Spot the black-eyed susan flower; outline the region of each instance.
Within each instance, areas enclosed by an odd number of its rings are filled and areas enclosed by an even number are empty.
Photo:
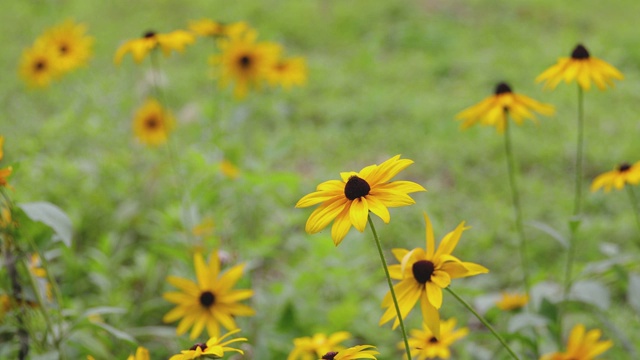
[[[592,80],[600,90],[604,90],[608,86],[614,87],[613,79],[622,80],[623,76],[620,71],[608,63],[590,55],[589,51],[582,45],[578,44],[572,52],[570,57],[563,57],[559,59],[557,63],[546,70],[536,78],[536,82],[544,82],[544,89],[553,89],[563,80],[567,83],[576,81],[583,90],[590,90]]]
[[[114,63],[117,65],[121,63],[122,59],[127,53],[131,53],[135,62],[139,63],[153,50],[159,48],[162,50],[165,56],[169,56],[173,51],[183,52],[186,46],[195,42],[195,35],[189,31],[181,30],[177,30],[167,33],[157,33],[153,31],[146,32],[141,38],[130,40],[126,42],[118,48],[114,57]]]
[[[249,30],[250,28],[245,22],[225,23],[220,22],[209,19],[202,19],[200,20],[190,21],[189,26],[190,30],[199,36],[218,37],[226,36],[231,37],[237,36]]]
[[[303,208],[322,203],[308,218],[305,229],[310,234],[316,233],[320,231],[333,221],[331,235],[335,245],[339,245],[352,226],[361,232],[365,229],[370,212],[378,216],[387,224],[390,220],[389,207],[396,207],[414,204],[416,202],[407,194],[420,191],[427,191],[420,185],[410,181],[389,181],[397,174],[414,162],[408,159],[400,159],[400,155],[397,155],[379,165],[371,165],[364,168],[359,172],[344,172],[340,174],[342,179],[326,181],[317,186],[316,191],[303,197],[297,202],[296,207]]]
[[[57,55],[58,65],[61,71],[66,72],[86,64],[92,55],[92,48],[94,40],[92,37],[86,35],[86,26],[83,24],[78,24],[71,20],[68,20],[63,23],[46,31],[39,41],[43,42],[44,46],[52,47]]]
[[[288,355],[287,360],[316,360],[328,352],[333,351],[339,351],[346,348],[340,344],[352,337],[350,333],[345,331],[339,331],[328,336],[323,333],[317,333],[310,337],[302,337],[294,339],[294,348]]]
[[[462,130],[479,123],[479,124],[490,126],[495,126],[498,132],[503,132],[509,115],[517,125],[521,124],[525,119],[536,120],[535,112],[547,116],[553,115],[556,111],[552,105],[541,103],[526,96],[514,93],[508,84],[501,82],[496,87],[494,94],[475,105],[464,110],[456,115],[456,119],[464,121],[461,126]]]
[[[390,277],[401,281],[394,286],[402,318],[406,317],[419,300],[424,322],[433,333],[435,337],[439,338],[440,326],[438,309],[442,306],[443,296],[442,289],[448,287],[452,279],[467,277],[489,272],[485,267],[471,262],[463,262],[452,254],[461,236],[463,231],[467,229],[464,222],[460,223],[455,230],[443,237],[438,248],[436,250],[433,230],[429,217],[425,212],[424,216],[426,224],[426,249],[416,248],[410,251],[405,249],[393,249],[393,254],[401,264],[389,266]],[[394,329],[399,323],[392,299],[391,294],[387,293],[382,303],[383,308],[387,308],[380,321],[380,325],[384,324],[395,318]]]
[[[640,183],[640,161],[633,164],[623,163],[618,166],[613,170],[599,175],[592,181],[591,190],[593,193],[603,187],[605,193],[610,191],[613,188],[619,190],[623,189],[626,184],[632,185],[636,185]]]
[[[518,293],[506,292],[502,292],[501,297],[497,300],[495,304],[500,310],[507,311],[516,310],[524,307],[528,304],[529,298],[526,294]]]
[[[135,354],[132,354],[128,356],[127,360],[150,360],[150,355],[148,349],[145,348],[140,346],[136,350]]]
[[[190,339],[194,339],[199,336],[206,327],[207,332],[210,337],[219,337],[221,325],[228,330],[233,330],[237,329],[235,317],[240,316],[250,316],[254,314],[254,310],[248,306],[238,303],[253,296],[253,291],[248,289],[236,290],[232,289],[243,273],[244,265],[237,265],[221,274],[218,254],[215,250],[211,255],[208,264],[204,261],[203,255],[199,253],[194,254],[194,260],[197,282],[174,276],[168,276],[167,281],[182,292],[167,292],[162,296],[168,301],[178,305],[163,317],[164,322],[169,323],[181,319],[177,329],[177,334],[182,335],[191,327]]]
[[[437,339],[427,325],[423,324],[423,330],[415,329],[411,331],[411,336],[408,341],[413,355],[419,360],[432,359],[449,359],[451,356],[450,346],[454,343],[467,335],[469,330],[465,327],[459,329],[455,329],[456,325],[456,318],[451,318],[440,323],[440,335]],[[403,348],[404,344],[400,343],[397,348]]]
[[[136,137],[140,142],[147,145],[156,146],[164,144],[167,140],[170,133],[175,128],[175,120],[171,112],[167,110],[155,99],[148,99],[142,107],[135,113],[133,121],[133,130]]]
[[[10,165],[9,167],[1,169],[0,170],[0,187],[9,187],[9,185],[7,181],[7,179],[12,173],[12,168]],[[4,141],[4,137],[0,135],[0,161],[3,159],[4,155],[3,149]]]
[[[62,72],[59,62],[59,58],[54,48],[50,46],[46,46],[43,42],[37,41],[34,46],[25,50],[22,55],[20,63],[19,72],[22,78],[27,82],[29,86],[43,88],[49,86],[52,81],[59,77]]]
[[[376,359],[375,355],[379,355],[379,352],[375,350],[375,347],[371,345],[359,345],[350,348],[338,351],[332,351],[328,352],[321,357],[321,360],[343,360],[366,359]]]
[[[294,86],[301,86],[306,83],[307,73],[305,58],[300,57],[295,57],[293,58],[281,59],[273,64],[268,76],[268,79],[271,85],[275,86],[280,85],[285,89],[289,89]]]
[[[611,340],[601,341],[600,338],[602,334],[599,329],[594,329],[586,332],[585,326],[581,324],[577,324],[571,331],[567,344],[567,350],[564,352],[557,352],[545,355],[540,358],[542,360],[591,360],[603,353],[613,346],[613,342]]]
[[[238,342],[247,341],[247,338],[234,338],[226,341],[222,341],[230,336],[239,332],[240,328],[232,331],[219,338],[215,337],[210,338],[206,343],[197,343],[187,350],[182,350],[180,354],[173,355],[169,360],[179,360],[208,359],[213,359],[222,358],[225,354],[225,352],[236,352],[241,354],[245,354],[242,350],[227,346],[233,343]]]

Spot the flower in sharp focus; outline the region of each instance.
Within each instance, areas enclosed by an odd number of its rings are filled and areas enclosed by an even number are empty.
[[[462,328],[455,330],[456,322],[455,318],[440,322],[440,335],[437,339],[427,326],[423,323],[423,330],[413,329],[410,333],[409,344],[413,356],[417,356],[417,360],[434,359],[448,359],[452,356],[449,347],[456,341],[464,337],[468,334],[468,328]],[[399,343],[398,348],[404,349],[404,343]]]
[[[50,86],[48,85],[61,74],[61,70],[59,62],[59,58],[54,48],[45,45],[43,42],[39,41],[32,47],[25,50],[22,55],[20,63],[19,72],[22,78],[27,82],[29,86],[42,88]]]
[[[600,338],[602,334],[599,329],[594,329],[587,332],[584,325],[578,323],[571,331],[567,344],[567,352],[557,352],[545,355],[540,358],[542,360],[591,360],[603,353],[613,346],[612,340],[600,341]]]
[[[169,323],[181,319],[177,328],[177,334],[182,335],[191,327],[190,339],[194,339],[200,335],[206,326],[209,337],[219,337],[221,325],[228,330],[233,330],[237,328],[235,320],[236,316],[253,316],[255,310],[238,302],[249,298],[253,295],[253,291],[248,289],[236,290],[232,289],[243,273],[244,264],[237,265],[221,274],[218,253],[213,251],[207,265],[201,253],[195,253],[194,258],[197,282],[174,276],[168,276],[167,281],[182,292],[167,292],[162,296],[168,301],[173,303],[177,306],[163,317],[164,322]]]
[[[394,288],[399,305],[402,318],[406,317],[418,301],[420,301],[424,322],[433,333],[436,338],[440,337],[439,315],[438,310],[442,304],[443,296],[442,289],[448,287],[452,279],[472,276],[489,272],[485,267],[471,262],[463,262],[452,255],[463,231],[467,229],[464,222],[460,223],[455,230],[447,234],[436,250],[433,231],[430,219],[425,212],[424,216],[426,224],[426,249],[416,248],[410,251],[405,249],[393,249],[393,254],[400,263],[389,267],[390,276],[394,279],[401,280]],[[383,298],[382,307],[387,308],[380,321],[380,326],[395,318],[394,329],[399,323],[390,292]]]
[[[330,351],[325,354],[321,357],[321,360],[342,360],[365,359],[376,359],[375,355],[379,355],[379,352],[375,350],[374,351],[375,347],[371,345],[359,345],[350,348],[338,351]]]
[[[536,82],[544,82],[544,88],[553,90],[563,79],[567,84],[575,80],[583,90],[590,90],[592,80],[600,90],[604,90],[608,86],[614,87],[613,79],[622,80],[623,76],[620,71],[608,63],[590,55],[589,51],[582,45],[578,44],[572,52],[571,57],[563,57],[559,59],[557,63],[546,70],[536,78]]]
[[[620,190],[624,188],[625,184],[636,185],[640,182],[640,161],[633,164],[633,165],[626,163],[621,164],[611,171],[598,175],[594,180],[591,186],[591,191],[594,192],[603,187],[605,193],[610,191],[613,188]]]
[[[529,298],[526,294],[502,292],[500,299],[496,301],[496,305],[500,310],[507,311],[516,310],[524,307],[529,302]]]
[[[127,359],[128,360],[150,360],[150,355],[148,349],[145,348],[140,346],[136,350],[135,354],[130,355]]]
[[[195,42],[195,36],[190,32],[183,30],[176,30],[169,33],[157,33],[153,31],[146,32],[142,37],[127,41],[117,49],[114,59],[116,65],[120,64],[124,55],[130,52],[135,62],[139,63],[153,50],[160,47],[166,57],[173,51],[183,52],[186,46]]]
[[[345,349],[340,344],[346,340],[350,339],[352,335],[348,332],[342,331],[331,334],[329,337],[322,333],[313,334],[313,337],[303,337],[294,339],[294,348],[287,357],[287,360],[314,360],[330,351],[339,351]]]
[[[173,355],[169,360],[179,360],[208,359],[215,359],[222,358],[226,352],[237,352],[241,354],[245,354],[242,350],[227,346],[236,342],[248,341],[246,338],[234,338],[226,341],[222,341],[228,337],[239,332],[240,328],[235,330],[231,331],[219,338],[215,337],[210,338],[206,343],[200,343],[194,344],[189,350],[182,350],[180,354]]]
[[[168,110],[164,109],[160,103],[154,99],[148,99],[144,105],[134,114],[133,127],[134,133],[140,142],[147,145],[156,146],[166,143],[169,133],[175,128],[175,120],[173,116]]]
[[[303,197],[297,202],[296,207],[301,208],[307,207],[321,203],[319,207],[313,211],[307,220],[305,230],[311,234],[319,232],[333,220],[331,235],[335,245],[339,245],[352,226],[361,232],[365,229],[370,212],[378,216],[387,224],[390,220],[389,207],[396,207],[414,204],[416,202],[407,194],[420,191],[427,191],[420,185],[410,181],[389,181],[398,173],[414,162],[408,159],[400,159],[400,155],[397,155],[379,165],[371,165],[364,168],[359,172],[341,172],[341,180],[329,180],[318,185],[316,191]]]
[[[464,110],[456,115],[456,119],[464,121],[461,126],[463,130],[478,123],[489,126],[495,126],[498,132],[503,132],[508,120],[507,116],[510,116],[516,124],[520,125],[525,119],[536,120],[535,112],[547,116],[553,115],[556,111],[552,105],[539,102],[526,96],[514,93],[508,84],[502,82],[497,85],[494,94],[475,105]]]
[[[273,64],[268,76],[268,80],[272,86],[280,85],[287,90],[294,86],[301,86],[306,83],[307,73],[305,58],[300,57],[293,57],[295,58],[281,59]]]
[[[86,26],[82,24],[78,24],[70,20],[68,20],[63,23],[46,31],[44,35],[40,39],[45,45],[54,49],[57,55],[58,65],[61,71],[69,71],[86,64],[91,56],[94,38],[86,35]]]

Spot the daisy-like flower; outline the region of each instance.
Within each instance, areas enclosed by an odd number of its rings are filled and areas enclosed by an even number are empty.
[[[613,342],[611,340],[599,341],[602,334],[599,329],[594,329],[587,332],[584,325],[579,324],[573,327],[568,340],[566,352],[557,352],[545,355],[541,357],[541,360],[591,360],[603,353],[613,346]]]
[[[234,85],[234,94],[236,98],[240,99],[245,97],[250,89],[259,89],[263,83],[268,77],[273,65],[277,61],[281,49],[278,44],[267,42],[256,42],[257,33],[253,30],[248,30],[241,36],[233,36],[220,40],[219,45],[222,53],[211,57],[210,62],[216,69],[219,79],[219,83],[221,87],[226,87],[233,83]]]
[[[175,128],[175,120],[171,112],[163,108],[161,104],[156,99],[148,99],[144,105],[138,110],[134,116],[133,125],[133,131],[138,140],[144,144],[153,146],[157,146],[163,144],[167,141],[169,133]]]
[[[379,355],[379,352],[375,350],[374,351],[375,347],[371,345],[359,345],[344,350],[338,351],[332,351],[328,352],[321,357],[321,360],[342,360],[365,359],[376,359],[375,355]]]
[[[501,82],[496,87],[494,94],[475,105],[464,110],[457,115],[456,119],[464,121],[461,126],[463,130],[478,123],[489,126],[495,126],[498,132],[502,133],[505,128],[508,115],[513,119],[516,124],[520,125],[525,119],[529,119],[535,122],[536,118],[534,112],[547,116],[552,116],[555,112],[554,106],[539,102],[526,96],[514,93],[508,84]]]
[[[253,291],[248,289],[236,290],[232,289],[243,273],[244,264],[237,265],[220,275],[220,264],[218,253],[214,250],[207,265],[202,254],[196,252],[194,259],[197,282],[174,276],[170,276],[166,279],[170,284],[178,288],[182,292],[168,292],[162,295],[168,301],[178,305],[163,317],[165,324],[181,319],[177,329],[177,334],[182,335],[191,327],[190,339],[194,339],[200,335],[206,326],[209,337],[219,337],[221,325],[228,330],[238,329],[234,318],[238,316],[250,316],[255,314],[253,309],[238,302],[249,298],[253,295]]]
[[[489,272],[485,267],[471,262],[463,262],[452,254],[461,236],[463,231],[467,229],[464,222],[460,223],[455,230],[445,235],[436,251],[433,231],[430,219],[425,212],[424,216],[426,224],[426,249],[416,248],[410,251],[405,249],[393,249],[393,253],[400,264],[389,266],[390,278],[401,280],[394,288],[398,301],[402,318],[406,317],[419,300],[424,321],[436,338],[440,338],[440,323],[438,309],[442,306],[443,296],[442,289],[448,287],[452,279],[472,276]],[[383,299],[382,306],[387,308],[380,321],[380,325],[384,324],[395,318],[394,329],[399,323],[390,292]]]
[[[562,81],[569,83],[575,80],[583,90],[590,90],[592,80],[600,90],[605,90],[607,86],[614,86],[613,79],[622,80],[623,76],[620,71],[608,63],[590,55],[589,51],[582,45],[578,44],[572,52],[570,57],[563,57],[559,59],[557,63],[546,70],[536,78],[536,82],[544,82],[544,89],[554,89]]]
[[[169,56],[173,51],[183,52],[186,46],[195,42],[195,37],[193,33],[183,30],[178,30],[168,33],[158,33],[151,31],[147,32],[140,38],[127,41],[117,49],[114,59],[116,65],[120,64],[124,55],[130,52],[135,62],[139,63],[153,50],[157,48],[161,48],[165,56]]]
[[[501,310],[505,311],[509,311],[518,309],[522,308],[528,304],[529,298],[526,294],[502,292],[500,299],[496,302],[496,306]]]
[[[450,346],[455,342],[468,334],[468,328],[465,327],[455,330],[456,322],[455,318],[440,322],[440,335],[437,339],[427,326],[423,323],[423,330],[415,329],[411,331],[411,336],[408,341],[412,351],[412,355],[417,356],[417,360],[434,359],[449,359],[451,356]],[[399,343],[397,348],[404,349],[404,343]]]
[[[61,68],[59,62],[59,57],[55,49],[46,45],[41,41],[37,41],[34,46],[25,50],[22,55],[19,70],[21,77],[32,87],[37,87],[41,88],[48,87],[52,81],[56,79],[61,73]]]
[[[625,184],[636,185],[640,182],[640,161],[633,164],[624,163],[617,166],[614,170],[598,175],[594,180],[591,186],[591,191],[594,192],[603,187],[605,193],[610,191],[613,188],[620,190],[624,188]]]
[[[45,32],[41,39],[45,46],[54,48],[58,58],[58,65],[61,71],[69,71],[86,64],[91,56],[94,39],[86,34],[86,26],[82,24],[78,24],[71,20],[68,20],[63,23]]]
[[[351,338],[351,334],[345,331],[341,331],[328,336],[322,333],[317,333],[312,336],[314,337],[303,337],[294,339],[294,348],[287,357],[287,360],[316,360],[325,354],[330,351],[339,351],[345,349],[345,347],[339,344]]]
[[[305,59],[301,57],[293,57],[295,58],[281,59],[272,65],[272,67],[268,77],[270,84],[274,86],[279,85],[288,90],[289,89],[294,86],[303,86],[306,82],[307,72]]]
[[[12,171],[12,167],[10,165],[9,167],[2,169],[0,169],[0,187],[10,187],[7,181],[7,178],[11,175]],[[3,158],[4,154],[3,149],[4,141],[4,137],[0,135],[0,162]]]
[[[128,360],[150,360],[150,355],[148,349],[145,348],[140,346],[136,350],[135,354],[130,355],[127,359]]]
[[[200,36],[219,37],[225,36],[230,37],[238,36],[251,29],[249,27],[245,22],[238,22],[226,24],[209,19],[200,19],[202,20],[190,21],[189,25],[189,29],[196,34]]]
[[[231,331],[219,338],[215,337],[210,338],[206,343],[197,343],[187,350],[182,350],[180,354],[173,355],[169,360],[179,360],[208,359],[215,359],[222,358],[225,354],[225,352],[236,352],[241,354],[245,354],[242,350],[227,346],[236,342],[248,341],[246,338],[236,338],[225,341],[224,340],[228,337],[239,332],[240,328],[235,330]]]
[[[342,179],[326,181],[317,186],[316,191],[305,196],[297,202],[296,207],[301,208],[307,207],[321,203],[320,207],[313,211],[306,223],[305,232],[312,234],[321,231],[333,220],[331,235],[335,245],[338,246],[353,225],[359,232],[363,232],[367,223],[369,211],[378,216],[387,224],[390,220],[389,207],[396,207],[414,204],[416,202],[407,194],[420,191],[427,191],[420,185],[410,181],[389,181],[398,173],[414,162],[408,159],[400,159],[400,155],[397,155],[379,165],[371,165],[364,168],[359,172],[344,172],[340,174]]]

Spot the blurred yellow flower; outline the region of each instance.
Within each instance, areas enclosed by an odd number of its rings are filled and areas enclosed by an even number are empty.
[[[287,357],[287,360],[314,360],[330,351],[339,351],[345,349],[345,347],[339,344],[352,337],[350,333],[345,331],[341,331],[332,334],[327,337],[327,335],[322,333],[317,333],[312,336],[314,337],[303,337],[294,339],[294,348]]]
[[[280,85],[285,89],[289,89],[293,86],[301,86],[306,83],[307,73],[305,58],[300,57],[293,57],[295,58],[281,59],[272,65],[271,71],[269,72],[268,79],[271,85]]]
[[[600,90],[605,90],[607,86],[614,86],[613,79],[622,80],[623,76],[620,71],[608,63],[600,59],[593,57],[583,45],[578,44],[573,51],[570,57],[563,57],[559,59],[557,63],[546,70],[536,78],[536,82],[544,82],[544,89],[554,89],[563,79],[567,84],[575,80],[583,90],[590,90],[592,80]]]
[[[244,265],[237,265],[220,275],[220,263],[218,254],[215,250],[211,254],[209,262],[205,263],[203,255],[199,253],[194,254],[194,260],[197,282],[174,276],[170,276],[166,279],[170,284],[178,288],[182,292],[168,292],[163,294],[164,299],[178,305],[163,317],[165,324],[181,319],[177,329],[177,334],[182,335],[191,327],[190,339],[194,339],[200,335],[205,327],[210,337],[218,337],[220,333],[220,324],[228,330],[233,330],[237,328],[234,318],[238,316],[250,316],[254,314],[253,309],[238,302],[249,298],[253,295],[253,291],[248,289],[236,290],[232,289],[243,273]]]
[[[29,271],[35,276],[41,278],[46,278],[47,274],[46,270],[42,267],[42,262],[39,255],[37,253],[33,253],[30,257],[29,264]]]
[[[222,342],[223,340],[232,335],[238,333],[240,329],[235,330],[231,331],[219,338],[215,337],[210,338],[206,343],[197,343],[187,350],[182,350],[180,354],[173,355],[169,360],[190,360],[203,358],[212,359],[222,358],[225,354],[225,352],[236,352],[241,354],[245,354],[242,350],[226,346],[236,342],[248,341],[246,338],[236,338]]]
[[[496,302],[496,306],[501,310],[506,311],[514,310],[522,308],[528,304],[529,298],[527,294],[501,292],[501,298]]]
[[[11,175],[12,171],[12,167],[10,165],[9,167],[2,169],[0,169],[0,187],[9,187],[9,185],[7,181],[7,178]],[[4,137],[0,135],[0,160],[2,160],[4,156],[3,145],[4,147]],[[4,212],[3,215],[4,217]]]
[[[4,136],[1,136],[0,134],[0,160],[2,160],[4,156],[3,145],[4,147]]]
[[[440,322],[440,335],[437,339],[425,323],[422,330],[415,329],[411,331],[411,336],[409,342],[413,356],[417,356],[417,360],[434,359],[448,359],[452,356],[449,348],[453,343],[467,335],[469,330],[465,327],[455,330],[456,322],[454,318]],[[404,349],[404,343],[399,343],[397,348]]]
[[[456,115],[456,119],[463,121],[461,128],[465,129],[478,123],[489,126],[495,126],[498,132],[503,133],[508,119],[508,115],[513,119],[516,124],[520,125],[525,119],[536,120],[535,112],[547,116],[553,115],[556,111],[552,105],[541,103],[526,96],[514,93],[508,84],[502,82],[497,85],[494,94],[475,105],[464,110]]]
[[[82,24],[76,24],[73,20],[68,20],[63,23],[46,31],[40,39],[46,47],[52,47],[55,51],[57,55],[57,63],[60,70],[64,72],[69,71],[86,64],[91,56],[94,39],[86,34],[86,26]]]
[[[60,76],[61,72],[61,68],[59,58],[54,48],[45,45],[42,41],[38,41],[34,46],[25,50],[22,55],[20,63],[19,72],[22,78],[32,87],[39,87],[41,88],[48,87],[53,80]]]
[[[225,159],[220,162],[219,167],[220,165],[220,170],[222,174],[231,179],[235,179],[239,177],[240,171],[237,166],[236,166],[230,161]]]
[[[161,104],[156,99],[148,99],[142,107],[135,114],[133,122],[133,131],[138,140],[144,144],[153,146],[157,146],[166,143],[169,133],[175,128],[175,120],[171,112],[163,108]]]
[[[38,307],[38,303],[28,300],[16,299],[6,294],[0,294],[0,323],[3,319],[5,314],[10,311],[19,307],[25,307],[34,308]]]
[[[306,223],[305,230],[311,234],[321,231],[333,220],[331,235],[335,245],[338,246],[353,225],[361,233],[365,229],[370,212],[381,218],[385,223],[389,223],[390,219],[389,207],[399,207],[413,204],[416,202],[407,194],[420,191],[427,191],[420,185],[410,181],[390,181],[393,177],[413,163],[410,159],[400,159],[400,154],[378,165],[371,165],[364,168],[358,173],[354,172],[341,172],[341,180],[332,180],[324,182],[318,185],[316,191],[303,197],[297,202],[296,207],[303,208],[322,203],[309,217]]]
[[[144,34],[143,37],[127,41],[117,49],[114,59],[116,65],[120,64],[124,55],[130,52],[135,62],[139,63],[153,50],[157,48],[161,48],[165,56],[169,56],[173,51],[183,52],[186,46],[195,42],[195,36],[190,32],[183,30],[176,30],[169,33],[157,33],[150,31]]]
[[[328,352],[322,356],[321,360],[343,360],[366,359],[376,359],[375,355],[379,355],[379,352],[375,350],[374,351],[375,347],[371,345],[360,345],[336,352],[337,351],[332,351]]]
[[[602,334],[599,329],[594,329],[587,332],[584,325],[579,324],[573,327],[568,340],[566,352],[557,352],[545,355],[540,358],[540,360],[590,360],[594,359],[599,355],[603,353],[613,346],[613,342],[611,340],[601,341],[599,340]]]
[[[391,278],[401,280],[394,288],[396,293],[403,320],[419,300],[424,322],[433,333],[436,338],[440,338],[440,325],[438,309],[442,306],[443,296],[442,289],[448,287],[452,279],[473,276],[490,271],[483,266],[469,262],[463,262],[452,254],[461,236],[463,231],[467,229],[464,222],[460,223],[455,230],[449,233],[442,239],[438,248],[436,250],[433,229],[429,218],[425,212],[424,217],[426,224],[426,249],[416,248],[410,251],[405,249],[393,249],[392,252],[400,264],[388,266]],[[387,308],[380,321],[380,326],[395,318],[393,327],[395,330],[399,323],[390,292],[383,298],[382,307]]]
[[[213,234],[215,225],[214,222],[213,218],[209,217],[205,217],[200,223],[192,228],[192,234],[195,236],[209,236]]]
[[[598,175],[594,180],[591,186],[591,191],[594,192],[604,187],[604,193],[608,192],[613,188],[620,190],[624,188],[625,184],[636,185],[640,183],[640,161],[632,165],[625,163],[621,164],[611,171]]]
[[[131,355],[126,359],[129,360],[150,360],[150,355],[148,349],[145,348],[141,346],[137,348],[135,355]]]
[[[238,22],[226,24],[226,23],[219,22],[209,19],[200,19],[202,20],[190,21],[189,25],[189,29],[196,34],[200,36],[204,36],[219,37],[223,36],[230,37],[237,37],[252,29],[244,22]]]

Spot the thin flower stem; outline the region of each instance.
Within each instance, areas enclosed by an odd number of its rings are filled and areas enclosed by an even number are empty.
[[[449,287],[444,288],[452,295],[465,307],[490,331],[509,353],[514,359],[519,360],[519,358],[511,348],[500,334],[496,332],[494,328],[490,325],[486,319],[479,314],[464,300],[459,296]]]
[[[11,285],[13,301],[17,303],[22,299],[22,286],[20,282],[16,265],[16,255],[14,255],[11,248],[12,246],[10,237],[4,234],[3,239],[3,250],[5,266],[6,266]],[[20,344],[18,358],[20,360],[26,359],[30,350],[29,334],[26,327],[24,318],[25,316],[25,310],[21,307],[17,313],[16,318],[18,323],[17,330],[17,336]]]
[[[632,207],[634,211],[635,220],[639,231],[640,231],[640,206],[639,208],[637,197],[633,188],[631,185],[626,185],[627,190]],[[637,243],[640,247],[640,238],[637,238]]]
[[[368,217],[368,221],[372,231],[379,254],[386,277],[395,308],[396,312],[402,332],[405,349],[407,355],[407,359],[412,359],[410,348],[407,335],[401,313],[399,305],[391,279],[386,260],[374,225],[370,215]]]

